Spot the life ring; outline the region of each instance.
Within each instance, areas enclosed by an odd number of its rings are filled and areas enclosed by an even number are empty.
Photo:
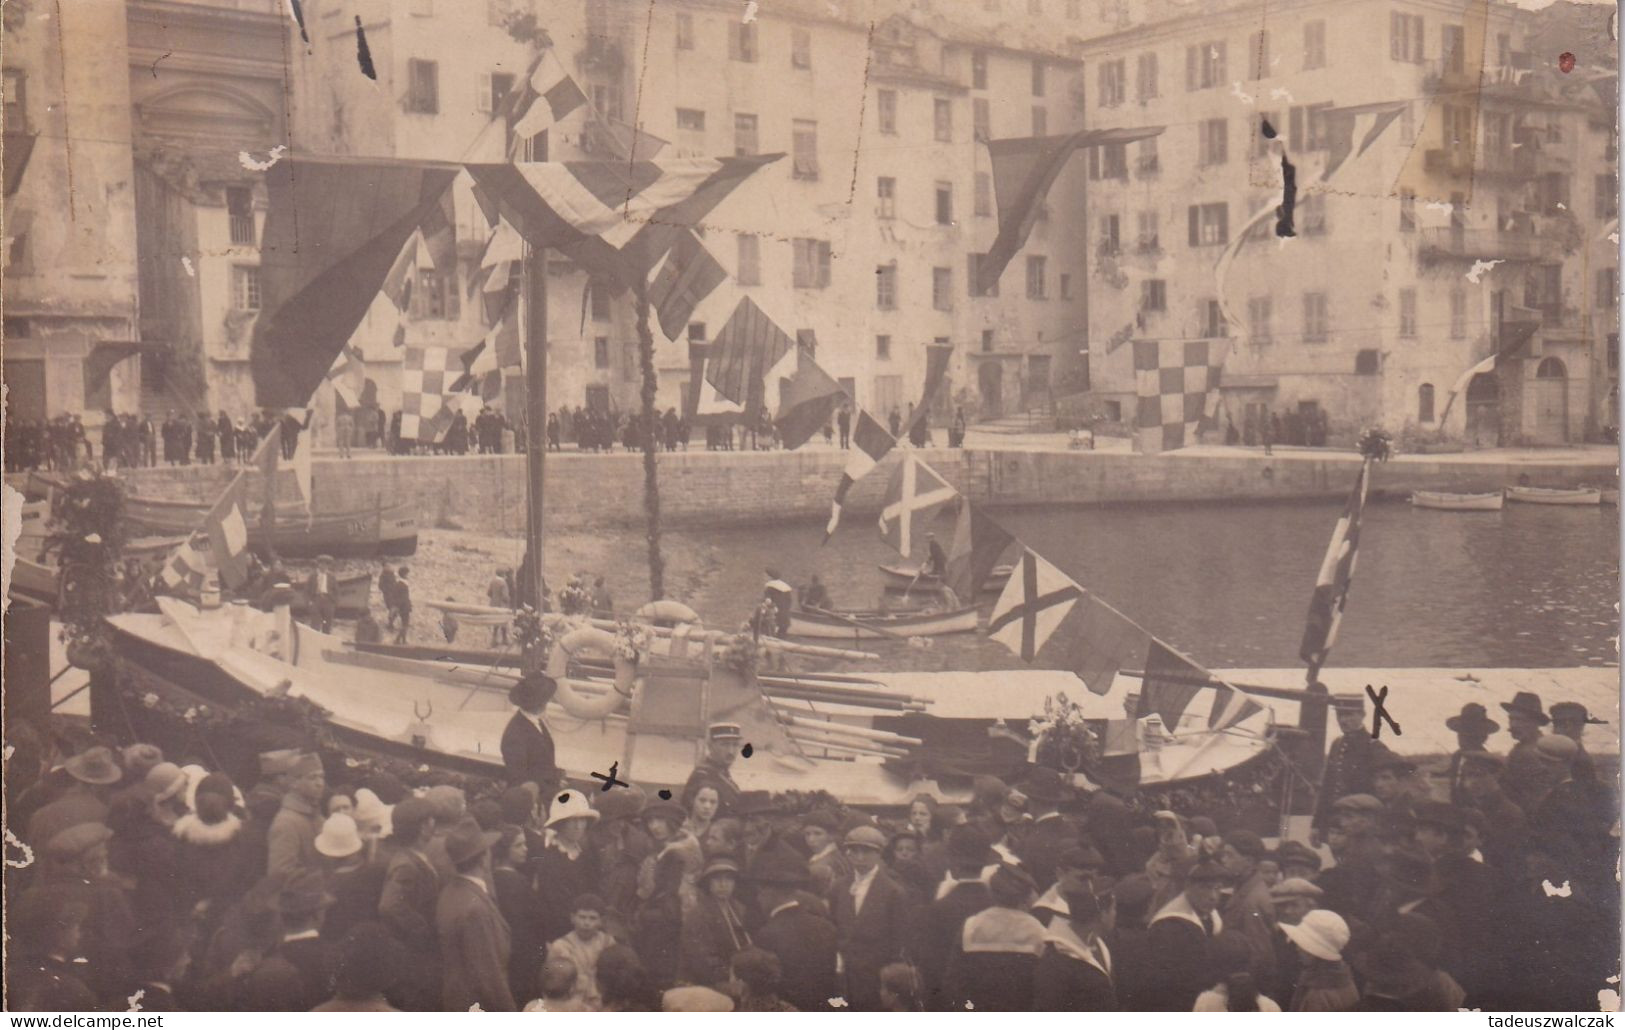
[[[600,719],[618,711],[632,698],[636,684],[635,663],[616,655],[616,638],[609,632],[591,627],[581,627],[568,632],[555,643],[549,658],[547,673],[557,684],[556,700],[570,715],[584,719]],[[614,688],[599,696],[591,696],[577,691],[567,675],[570,659],[581,652],[596,654],[612,659],[615,670]]]
[[[701,622],[700,616],[690,607],[681,602],[673,600],[658,600],[646,603],[635,612],[636,617],[652,621],[661,626],[669,626],[677,624],[697,624]]]

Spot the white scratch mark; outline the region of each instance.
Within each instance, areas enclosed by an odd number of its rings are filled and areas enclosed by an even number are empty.
[[[1620,234],[1616,231],[1610,233],[1608,237],[1609,240],[1616,245],[1618,245],[1620,241]]]
[[[471,1005],[467,1011],[471,1013],[481,1012],[485,1011],[477,1001]]]
[[[16,557],[16,546],[22,531],[22,508],[25,497],[7,483],[0,492],[4,503],[0,505],[0,613],[9,608],[9,588]],[[1,387],[5,391],[0,396],[9,395],[9,383]]]
[[[1503,262],[1500,258],[1487,261],[1476,259],[1473,266],[1465,275],[1465,279],[1474,284],[1478,284],[1484,274]]]
[[[1571,897],[1572,893],[1571,887],[1569,881],[1565,880],[1560,887],[1554,886],[1550,880],[1543,881],[1542,887],[1546,897],[1561,897],[1566,898]]]
[[[1557,202],[1556,207],[1560,210],[1567,210],[1566,205],[1561,202]]]
[[[1617,984],[1621,981],[1621,977],[1618,973],[1609,977],[1604,982],[1611,984]]]
[[[826,1000],[832,1008],[844,1008],[848,1007],[848,1001],[843,997],[832,997]]]
[[[965,1003],[965,1010],[974,1010],[975,1007],[973,1001],[967,999]]]
[[[0,754],[0,759],[7,761],[9,761],[16,751],[13,745],[6,744]]]
[[[182,254],[181,259],[184,269],[189,277],[196,278],[196,270],[189,256]]]
[[[278,144],[269,150],[266,161],[258,161],[247,150],[239,152],[239,161],[244,168],[251,171],[265,171],[272,167],[287,151],[287,145]]]
[[[1597,996],[1599,1012],[1612,1012],[1619,1011],[1621,999],[1618,992],[1610,988],[1598,989]]]
[[[1270,97],[1275,100],[1283,100],[1289,103],[1293,101],[1293,96],[1287,88],[1283,87],[1277,87],[1271,90]]]
[[[6,845],[13,846],[21,851],[23,857],[19,859],[14,859],[9,856],[5,858],[5,866],[12,868],[27,868],[33,864],[35,857],[31,847],[17,839],[8,827],[4,832],[4,840]]]
[[[139,988],[133,994],[126,999],[129,1007],[126,1011],[131,1012],[139,1012],[143,1010],[140,1002],[145,997],[145,992],[144,988]]]
[[[1252,104],[1256,101],[1253,95],[1244,91],[1239,81],[1232,82],[1231,95],[1237,98],[1247,104]]]
[[[744,14],[742,20],[742,24],[750,24],[756,19],[759,7],[757,0],[747,0]]]
[[[1453,211],[1453,204],[1450,202],[1430,201],[1425,204],[1425,210],[1437,210],[1447,214]]]

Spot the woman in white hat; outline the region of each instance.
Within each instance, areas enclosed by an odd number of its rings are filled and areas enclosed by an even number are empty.
[[[1327,1012],[1354,1011],[1361,999],[1349,968],[1342,958],[1342,952],[1349,942],[1350,930],[1344,919],[1332,910],[1317,909],[1309,912],[1296,925],[1281,925],[1280,929],[1302,954],[1300,973],[1289,1008],[1293,1012],[1316,1011]]]
[[[547,842],[533,859],[542,914],[542,939],[551,941],[572,930],[571,909],[576,896],[593,891],[598,877],[596,857],[586,846],[588,827],[600,818],[584,793],[574,789],[562,791],[553,797],[545,825]]]
[[[313,846],[322,858],[328,891],[335,899],[328,911],[322,927],[322,935],[325,940],[340,941],[355,925],[375,919],[384,881],[384,867],[368,862],[368,850],[354,819],[349,814],[335,813],[326,818]]]

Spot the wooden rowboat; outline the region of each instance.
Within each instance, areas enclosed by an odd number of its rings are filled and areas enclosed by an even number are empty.
[[[318,512],[308,519],[301,507],[278,504],[274,525],[268,535],[255,508],[245,513],[250,547],[260,551],[268,547],[284,558],[312,558],[321,554],[369,556],[413,554],[418,543],[414,505],[402,503],[345,512]],[[182,501],[134,496],[125,497],[125,518],[149,533],[187,535],[198,528],[213,502]]]
[[[335,577],[335,615],[347,618],[357,617],[370,609],[371,573],[363,572],[348,575],[340,574]],[[295,614],[303,614],[310,609],[310,601],[300,585],[296,588],[291,607]]]
[[[1464,494],[1428,491],[1414,491],[1411,497],[1411,503],[1417,508],[1451,511],[1500,511],[1504,504],[1504,495],[1500,492]]]
[[[795,610],[791,613],[789,631],[791,636],[837,639],[876,639],[892,637],[930,636],[974,631],[978,624],[978,612],[974,606],[959,609],[928,612],[833,611],[816,608]]]
[[[920,573],[918,566],[897,564],[893,565],[878,565],[884,585],[887,590],[926,590],[939,588],[942,584],[939,576]],[[996,591],[1002,589],[1015,569],[1012,565],[1001,565],[994,568],[982,585],[982,591]]]
[[[1555,505],[1600,505],[1602,493],[1600,489],[1584,487],[1574,488],[1547,488],[1527,486],[1513,486],[1507,488],[1507,495],[1510,500],[1528,503]]]

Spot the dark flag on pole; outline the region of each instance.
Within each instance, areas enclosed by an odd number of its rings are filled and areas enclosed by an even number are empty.
[[[1015,538],[998,523],[967,498],[961,497],[956,529],[948,554],[946,582],[963,605],[973,604],[981,587]]]
[[[845,394],[837,381],[818,365],[804,347],[797,346],[797,369],[791,377],[781,380],[778,414],[775,420],[784,448],[793,450],[801,446],[827,424]]]
[[[903,436],[907,437],[916,422],[926,418],[946,378],[947,367],[953,352],[952,345],[932,344],[927,348],[927,364],[921,399],[915,408],[908,424],[903,427]]]
[[[1069,135],[992,140],[988,143],[998,210],[998,234],[988,252],[980,262],[977,271],[977,292],[989,292],[995,287],[1005,267],[1026,241],[1050,189],[1071,155],[1076,149],[1116,144],[1124,144],[1160,134],[1164,130],[1158,127],[1083,130]]]
[[[704,380],[713,387],[721,398],[744,406],[747,419],[757,419],[766,399],[766,384],[770,374],[781,361],[795,350],[795,342],[748,297],[742,297],[728,320],[710,345]]]
[[[653,279],[649,295],[663,333],[670,341],[681,338],[697,305],[726,279],[726,272],[704,246],[692,230],[687,230],[680,236]]]
[[[1331,539],[1318,574],[1300,650],[1300,658],[1309,664],[1311,681],[1317,675],[1335,641],[1354,572],[1357,556],[1360,530],[1370,473],[1370,458],[1362,466]]]

